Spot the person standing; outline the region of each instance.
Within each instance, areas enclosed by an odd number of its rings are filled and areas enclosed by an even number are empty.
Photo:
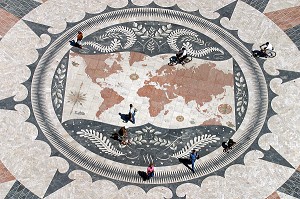
[[[81,47],[82,45],[83,33],[80,31],[78,31],[77,38],[77,42]]]
[[[195,173],[195,166],[194,168],[195,162],[198,158],[199,160],[199,156],[196,152],[196,150],[192,150],[191,155],[190,153],[190,158],[192,165],[192,172]]]
[[[130,104],[129,115],[129,121],[131,121],[134,125],[135,123],[135,115],[137,111],[137,109],[132,106],[134,105]]]
[[[154,177],[154,164],[152,163],[150,163],[147,169],[147,176],[149,180],[151,177]]]

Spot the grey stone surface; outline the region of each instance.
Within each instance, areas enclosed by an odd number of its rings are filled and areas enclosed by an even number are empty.
[[[35,8],[40,5],[40,3],[32,0],[21,0],[15,1],[17,0],[1,0],[0,3],[0,7],[11,13],[16,16],[20,18],[21,18],[27,14],[28,13]]]
[[[300,51],[300,25],[298,25],[296,26],[285,31],[285,32],[295,44]]]
[[[248,4],[261,12],[263,12],[265,9],[269,1],[270,0],[241,0],[244,2]]]

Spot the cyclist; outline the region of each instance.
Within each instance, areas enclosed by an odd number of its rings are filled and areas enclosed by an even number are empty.
[[[176,54],[176,56],[178,60],[179,63],[183,63],[184,65],[183,61],[187,58],[187,53],[186,48],[182,47]]]
[[[267,53],[268,49],[270,51],[274,50],[273,46],[268,42],[266,42],[266,43],[261,45],[260,48],[262,53],[264,53],[265,57],[268,57]]]

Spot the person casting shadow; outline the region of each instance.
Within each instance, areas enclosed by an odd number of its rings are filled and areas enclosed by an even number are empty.
[[[230,151],[235,144],[237,143],[232,140],[234,139],[229,139],[229,141],[227,142],[222,142],[222,147],[224,148],[223,151],[224,152],[225,152],[229,153],[229,149]]]

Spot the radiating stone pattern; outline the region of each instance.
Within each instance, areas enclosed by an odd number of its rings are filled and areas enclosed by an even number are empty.
[[[289,178],[289,180],[284,183],[278,190],[279,191],[290,195],[296,198],[300,198],[300,173],[299,171],[295,171],[293,175]]]
[[[270,0],[241,0],[244,2],[248,4],[261,12],[263,12],[267,5],[269,1]]]
[[[258,159],[252,155],[250,159],[248,156],[245,166],[236,166],[234,170],[227,170],[225,178],[213,177],[207,178],[201,187],[190,185],[178,190],[177,196],[191,198],[212,198],[210,194],[214,195],[214,198],[225,198],[223,193],[230,192],[232,198],[243,198],[243,193],[251,194],[248,188],[250,184],[253,189],[252,196],[256,194],[263,186],[266,190],[272,182],[278,181],[282,178],[287,177],[282,174],[290,170],[283,171],[281,176],[275,176],[267,181],[263,181],[262,177],[258,183],[257,177],[264,175],[267,171],[261,172],[257,176],[253,176],[254,171],[259,170],[262,164],[252,164]],[[156,189],[152,189],[146,193],[142,189],[135,186],[130,186],[124,187],[118,191],[119,188],[113,183],[109,181],[98,181],[93,183],[90,177],[84,172],[81,173],[71,174],[70,177],[77,179],[75,183],[71,183],[52,194],[49,198],[71,198],[77,196],[84,195],[93,198],[100,195],[105,196],[123,198],[137,198],[140,196],[154,198],[172,198],[172,193],[165,187],[160,187]],[[299,99],[293,100],[288,96],[282,100],[276,111],[280,113],[280,118],[287,118],[286,122],[277,118],[270,122],[270,126],[273,126],[272,130],[276,134],[268,137],[287,159],[291,161],[294,166],[297,165],[292,157],[293,155],[297,159],[299,152],[298,148],[299,138],[295,129],[300,129],[293,126],[293,122],[298,116],[296,110],[295,114],[290,114],[290,110]],[[295,1],[255,0],[244,0],[242,1],[263,13],[266,8],[272,7],[271,12],[265,14],[280,26],[294,43],[300,49],[299,7],[293,7],[298,3]],[[22,17],[46,0],[39,1],[23,0],[19,1],[7,0],[0,1],[1,13],[1,23],[0,34],[2,38],[12,26]],[[277,199],[279,198],[290,199],[299,198],[300,177],[298,169],[292,175],[277,191],[273,190],[266,193],[262,193],[259,198]],[[98,12],[104,10],[105,6],[98,8],[99,1],[92,1],[87,5],[79,5],[73,2],[67,2],[49,1],[49,5],[58,8],[56,9],[60,14],[67,13],[72,13],[72,17],[84,16],[84,11],[90,9],[94,12]],[[36,191],[34,185],[39,184],[42,179],[34,180],[24,186],[17,180],[5,198],[39,198],[25,187],[30,186],[33,191]],[[14,55],[10,49],[14,46],[18,49],[18,42],[13,43],[14,38],[24,40],[24,35],[20,32],[15,31],[13,37],[9,35],[11,43],[6,41],[5,46],[1,46],[1,66],[4,66],[5,60],[18,61],[14,64],[21,63],[19,68],[25,65],[18,59],[13,60]],[[265,64],[268,72],[277,70],[269,66],[284,66],[291,65],[299,72],[299,65],[293,64],[294,59],[286,58],[285,52],[279,50],[278,56],[273,60],[267,60]],[[269,36],[255,30],[255,38],[250,36],[252,32],[248,29],[248,23],[239,24],[240,29],[239,32],[242,37],[252,44],[257,37],[264,41]],[[49,7],[45,7],[41,16],[32,15],[31,18],[41,22],[57,24],[63,23],[63,19],[73,20],[71,16],[66,16],[54,18],[52,22],[48,15],[44,19],[42,15],[52,9]],[[277,39],[284,35],[272,30],[273,26],[263,20],[263,15],[256,14],[256,21],[264,23],[272,27],[270,32],[268,29],[266,32],[277,41],[277,46],[285,46],[287,50],[291,50],[282,42],[287,40]],[[158,3],[164,6],[171,6],[176,3],[185,10],[195,10],[199,4],[197,1],[188,3],[180,1],[164,1]],[[0,171],[4,177],[0,179],[4,182],[15,179],[12,174],[22,169],[22,164],[14,164],[16,166],[8,173],[7,169],[2,166]],[[18,54],[24,54],[28,57],[33,56],[29,52],[34,52],[35,47],[38,43],[35,34],[30,34],[33,39],[26,40],[28,52],[17,53]],[[235,17],[241,19],[248,16],[247,8],[240,4],[238,4]],[[274,84],[277,88],[282,87],[288,91],[291,87],[296,94],[300,85],[297,79],[292,83],[296,86],[291,86],[290,82],[283,85],[279,85]],[[215,10],[222,5],[213,1],[209,1],[205,4],[207,10]],[[112,6],[119,7],[126,5],[126,1],[103,1],[103,4],[108,4]],[[20,163],[26,154],[22,152],[19,158],[18,152],[14,152],[14,157],[10,157]],[[281,170],[272,164],[262,161],[266,164],[265,168],[277,173],[276,169]],[[45,163],[44,166],[50,168],[47,174],[53,177],[56,169],[52,169],[53,165]],[[11,120],[16,120],[15,116],[8,112],[5,113]],[[152,1],[135,1],[136,3],[145,5]],[[30,174],[35,176],[35,171],[33,170],[26,174],[26,178],[30,178]],[[39,192],[45,192],[50,181],[46,179],[44,190]],[[8,150],[12,149],[5,143],[1,143]],[[25,115],[27,112],[20,108],[21,115]],[[6,132],[8,128],[1,128],[1,133]],[[236,182],[232,187],[228,186],[232,181]],[[5,124],[9,126],[11,122],[7,119]],[[224,5],[232,1],[222,1]],[[88,9],[81,12],[77,8]],[[283,138],[277,133],[287,135]],[[277,6],[285,9],[273,9]],[[298,56],[297,52],[288,52]],[[0,156],[6,158],[3,151]],[[261,144],[265,144],[264,139],[261,139]],[[27,154],[29,159],[34,154]],[[233,187],[235,188],[233,192],[228,191]],[[239,177],[242,173],[246,179]],[[291,126],[284,125],[284,123],[292,124]],[[25,74],[25,69],[19,74]],[[29,127],[27,128],[33,132],[34,130]],[[253,168],[252,172],[245,173]],[[292,45],[289,40],[287,45]],[[11,89],[9,93],[15,93]],[[106,187],[107,189],[102,189],[99,187]],[[21,29],[26,27],[22,24]],[[14,129],[10,125],[9,129]],[[269,146],[269,142],[264,146]],[[188,194],[183,194],[186,190]],[[8,79],[15,78],[10,76]],[[275,5],[267,5],[273,3]]]
[[[15,178],[8,170],[0,160],[0,183],[6,182],[9,181],[16,179]]]
[[[5,199],[14,199],[18,198],[29,199],[39,199],[39,197],[38,197],[25,187],[18,181],[16,181],[9,192],[6,196]]]
[[[300,51],[300,25],[298,25],[294,27],[289,29],[285,30],[285,33],[288,35],[298,48]]]

